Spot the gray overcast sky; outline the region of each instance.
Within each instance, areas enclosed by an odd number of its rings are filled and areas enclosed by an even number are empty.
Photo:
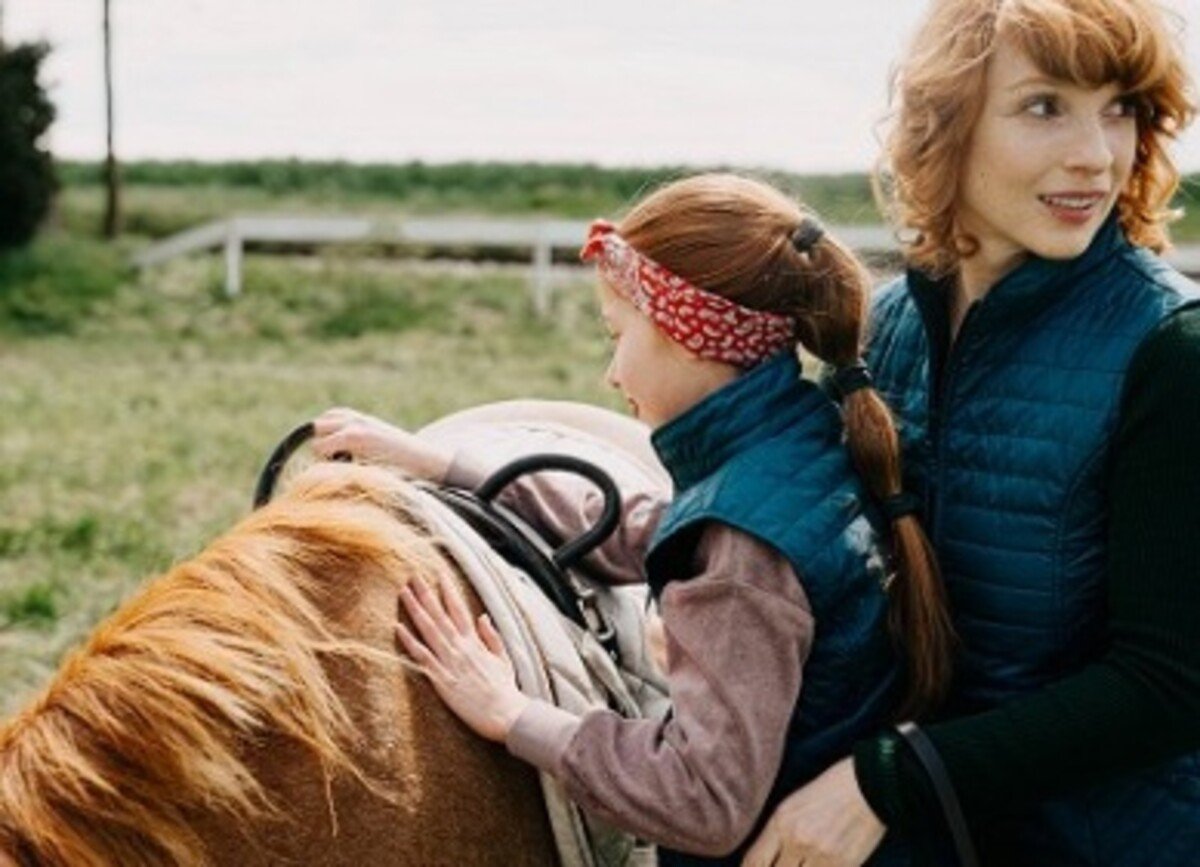
[[[924,0],[609,0],[584,3],[550,0],[114,0],[119,150],[123,156],[216,158],[274,156],[388,161],[474,159],[588,160],[611,164],[724,162],[810,171],[859,171],[869,166],[876,153],[875,126],[885,110],[887,73],[924,6]],[[51,145],[62,156],[97,157],[104,147],[100,0],[2,0],[6,39],[45,38],[56,48],[46,71],[60,112]],[[1191,67],[1200,76],[1200,0],[1165,0],[1187,19],[1186,46]],[[1183,169],[1200,172],[1200,130],[1191,129],[1176,152]]]

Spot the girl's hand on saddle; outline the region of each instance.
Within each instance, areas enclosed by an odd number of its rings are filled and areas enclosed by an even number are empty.
[[[447,582],[442,582],[438,593],[421,580],[413,580],[403,587],[400,594],[402,609],[407,612],[420,637],[402,622],[396,626],[398,641],[430,680],[443,701],[476,733],[492,741],[502,742],[530,700],[516,686],[514,669],[499,635],[486,614],[473,619],[461,594]]]
[[[854,773],[852,759],[847,758],[835,764],[820,776],[782,802],[742,862],[743,867],[790,867],[797,864],[806,867],[855,867],[864,863],[879,845],[886,829],[873,812],[860,792]]]
[[[394,466],[417,478],[441,482],[453,461],[453,453],[376,417],[346,408],[332,408],[314,420],[315,433],[312,448],[319,457],[329,460],[345,456],[357,461]]]

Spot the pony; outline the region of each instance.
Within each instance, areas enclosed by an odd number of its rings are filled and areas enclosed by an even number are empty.
[[[243,520],[200,552],[144,586],[67,658],[45,690],[0,729],[0,864],[4,867],[207,867],[211,865],[536,865],[557,863],[552,834],[535,771],[470,733],[442,704],[425,680],[405,663],[393,644],[398,589],[408,581],[455,584],[477,614],[480,600],[406,506],[408,483],[385,468],[320,464],[302,474],[283,495]]]

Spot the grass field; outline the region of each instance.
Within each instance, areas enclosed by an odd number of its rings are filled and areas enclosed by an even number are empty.
[[[247,261],[245,295],[233,304],[220,298],[220,267],[214,259],[183,262],[140,280],[125,276],[79,308],[66,304],[39,318],[36,291],[25,302],[26,319],[0,318],[0,424],[0,712],[14,709],[31,688],[44,681],[63,653],[140,581],[194,551],[246,512],[258,468],[270,448],[291,426],[334,404],[352,405],[413,427],[466,405],[513,396],[571,397],[617,406],[600,382],[606,345],[592,312],[589,285],[583,271],[558,287],[554,322],[540,322],[530,315],[526,269],[518,267],[404,265],[338,257],[309,260],[255,256]],[[121,266],[99,252],[62,240],[43,243],[42,254],[59,263],[76,256],[96,268]]]

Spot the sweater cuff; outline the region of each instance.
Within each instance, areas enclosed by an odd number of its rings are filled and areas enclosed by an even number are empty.
[[[876,816],[890,829],[898,829],[903,813],[900,791],[899,775],[896,758],[898,738],[891,734],[882,734],[875,738],[856,743],[853,752],[854,771],[860,791]]]
[[[919,848],[930,845],[931,840],[944,838],[949,831],[941,806],[925,768],[898,734],[886,732],[875,738],[857,743],[854,749],[854,768],[860,790],[872,809],[889,830],[898,834]]]
[[[541,769],[558,777],[564,755],[582,720],[573,714],[542,701],[536,699],[529,702],[510,729],[506,738],[506,747],[511,754]]]

